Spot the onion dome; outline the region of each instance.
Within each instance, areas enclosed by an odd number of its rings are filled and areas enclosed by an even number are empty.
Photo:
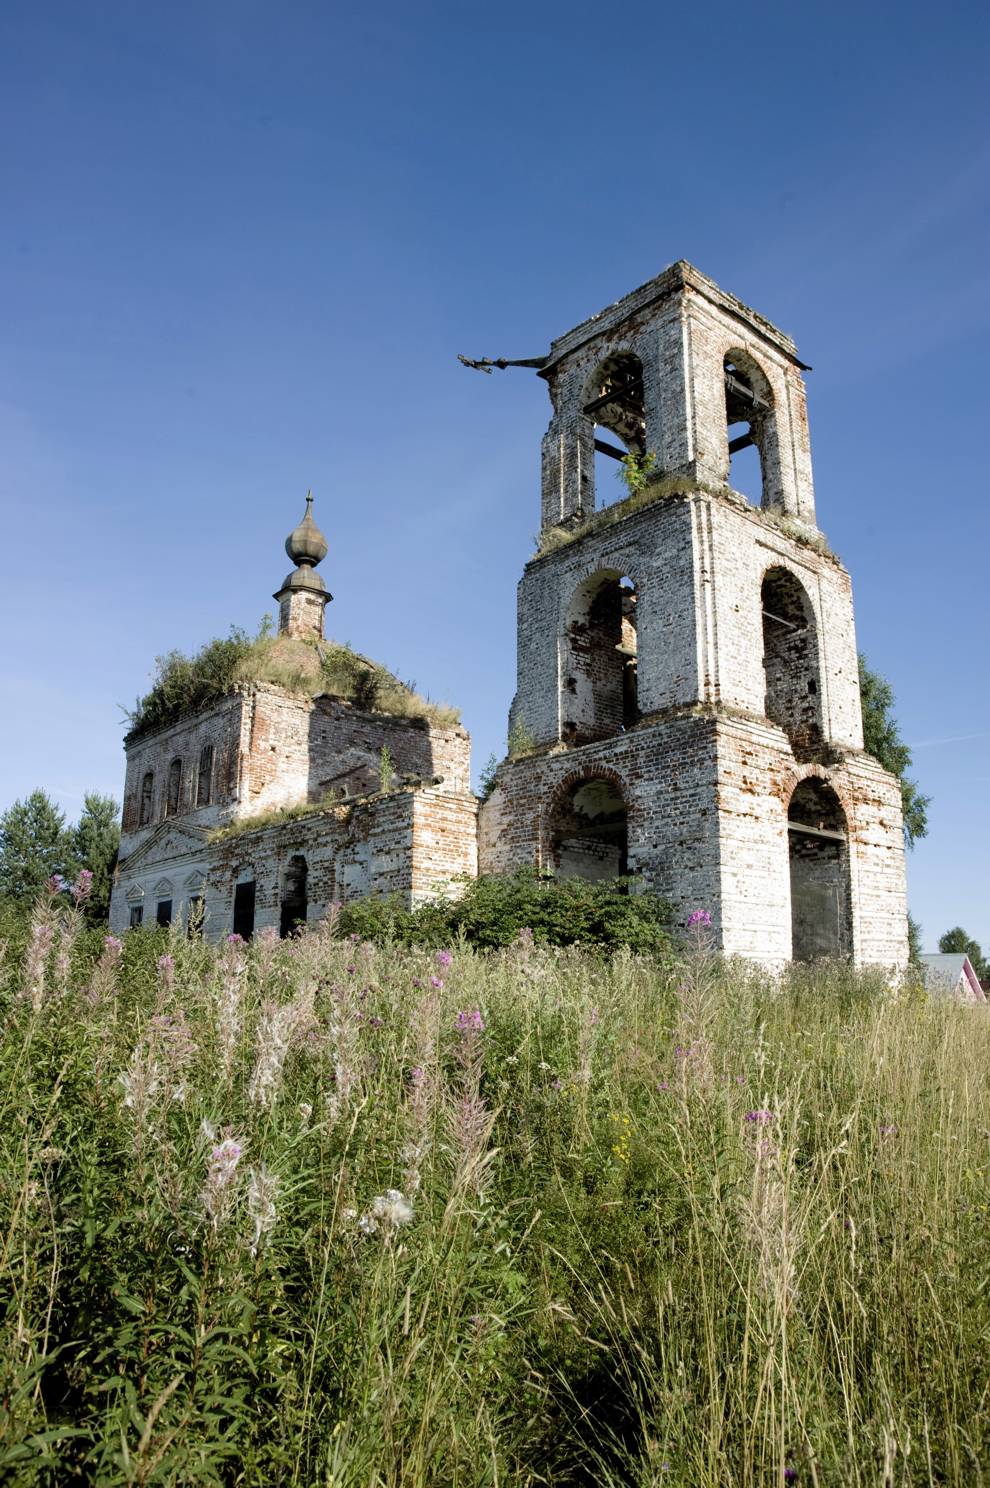
[[[311,490],[306,497],[306,511],[302,520],[286,539],[285,548],[290,560],[297,565],[309,567],[320,563],[328,551],[328,545],[324,536],[315,523],[312,516],[313,496]]]

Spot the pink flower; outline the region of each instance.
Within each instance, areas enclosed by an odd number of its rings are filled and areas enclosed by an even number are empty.
[[[483,1032],[486,1027],[480,1009],[475,1009],[471,1011],[459,1011],[456,1017],[456,1029],[463,1035]]]
[[[123,944],[120,939],[112,935],[107,935],[104,939],[104,948],[106,952],[113,956],[119,956],[123,950]]]
[[[430,979],[430,985],[435,989],[442,989],[443,985],[442,979],[434,975],[431,975]]]
[[[746,1113],[744,1118],[747,1123],[758,1125],[764,1125],[768,1124],[774,1120],[774,1115],[768,1110],[755,1110]]]
[[[688,928],[692,928],[698,926],[705,928],[710,928],[712,924],[712,917],[710,912],[704,909],[697,909],[688,917],[687,924]]]
[[[438,967],[442,970],[446,969],[452,964],[453,958],[452,953],[446,950],[441,950],[437,953],[436,960]]]

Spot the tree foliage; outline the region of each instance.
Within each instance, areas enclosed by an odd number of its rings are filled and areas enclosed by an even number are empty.
[[[80,866],[89,870],[93,875],[91,892],[85,906],[86,918],[93,922],[101,922],[108,918],[113,875],[120,841],[119,803],[111,797],[92,792],[85,795],[83,811],[73,833],[74,853]]]
[[[979,943],[972,939],[960,925],[947,931],[939,940],[939,950],[944,953],[967,955],[980,982],[990,980],[990,968]]]
[[[593,883],[578,879],[557,879],[525,868],[511,874],[483,876],[468,883],[460,899],[427,904],[410,911],[396,898],[365,899],[342,907],[337,930],[369,940],[393,939],[403,944],[444,946],[461,935],[471,945],[488,948],[505,947],[517,939],[521,931],[531,931],[535,943],[558,946],[584,944],[646,952],[666,950],[670,944],[670,912],[668,904],[652,891],[639,889],[631,879],[616,879]]]
[[[37,789],[23,800],[17,801],[0,816],[0,897],[24,905],[33,903],[46,880],[57,874],[72,878],[78,866],[72,832],[67,828],[65,815],[43,790]]]
[[[870,669],[863,655],[858,658],[865,749],[887,770],[900,779],[906,844],[910,847],[928,833],[927,811],[931,798],[921,793],[916,783],[906,775],[912,761],[911,751],[901,738],[898,724],[892,712],[895,699],[892,688],[884,678]]]

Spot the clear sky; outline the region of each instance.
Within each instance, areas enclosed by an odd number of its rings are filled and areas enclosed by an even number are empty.
[[[585,0],[361,6],[221,0],[166,5],[6,1],[0,17],[0,481],[4,605],[0,806],[42,785],[74,816],[86,788],[121,794],[121,705],[146,688],[153,656],[260,620],[288,566],[281,546],[311,485],[328,540],[329,631],[464,710],[477,768],[503,745],[514,676],[514,589],[539,523],[539,448],[550,410],[544,383],[527,371],[483,377],[459,367],[455,354],[533,357],[564,331],[683,256],[793,335],[806,362],[820,525],[853,574],[860,648],[891,681],[920,784],[932,797],[930,837],[910,856],[910,900],[928,948],[955,922],[990,944],[990,694],[988,690],[988,249],[987,9],[973,4],[591,4]]]

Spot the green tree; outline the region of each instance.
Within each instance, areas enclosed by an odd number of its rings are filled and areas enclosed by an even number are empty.
[[[892,713],[894,695],[890,683],[870,669],[864,656],[859,656],[859,672],[865,749],[888,771],[899,778],[901,786],[905,840],[909,847],[928,833],[927,811],[931,798],[922,794],[917,785],[906,773],[912,762],[911,751],[901,738],[898,724]]]
[[[33,902],[46,880],[57,872],[69,879],[74,876],[77,867],[72,834],[67,828],[64,814],[41,789],[33,791],[25,800],[16,801],[0,818],[0,897],[21,905]]]
[[[921,967],[921,960],[922,928],[920,924],[909,912],[907,917],[908,937],[909,964],[916,967]]]
[[[85,794],[83,811],[73,833],[74,852],[80,866],[93,872],[92,891],[85,905],[87,918],[94,922],[104,921],[108,916],[113,873],[116,863],[120,837],[119,806],[115,799],[94,792]]]
[[[944,953],[961,953],[967,955],[979,980],[983,982],[990,979],[990,968],[980,945],[966,933],[962,927],[958,926],[947,931],[939,940],[939,950]]]

